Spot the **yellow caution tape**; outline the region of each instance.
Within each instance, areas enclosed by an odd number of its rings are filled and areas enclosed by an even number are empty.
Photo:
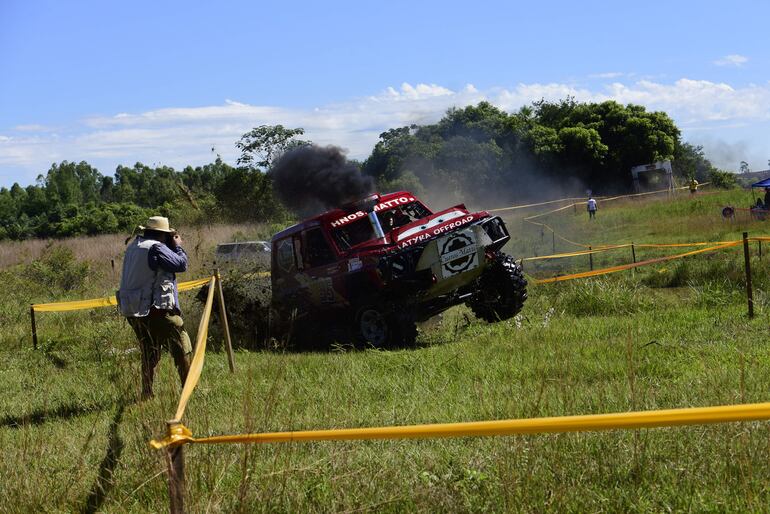
[[[181,420],[192,393],[199,381],[205,356],[208,327],[212,308],[215,286],[214,288],[216,277],[212,277],[208,279],[209,287],[206,303],[200,321],[196,341],[195,351],[181,395],[177,410],[175,416],[175,420]]]
[[[571,204],[538,214],[524,218],[523,221],[536,225],[542,226],[549,229],[556,237],[570,244],[588,249],[589,246],[569,240],[555,232],[553,228],[543,223],[535,222],[532,220],[565,210],[580,205],[576,203]],[[659,190],[641,193],[623,195],[606,198],[597,197],[603,202],[611,201],[626,198],[636,197],[654,194],[664,193],[669,191],[669,189]],[[675,189],[679,190],[688,189],[690,186],[684,186]],[[706,182],[698,186],[707,186],[711,182]],[[566,198],[561,201],[576,200],[573,198]],[[554,203],[558,201],[552,201],[544,203]],[[507,210],[505,209],[497,209],[494,211]],[[577,200],[583,200],[582,198]],[[520,207],[529,207],[527,206]]]
[[[114,296],[95,299],[37,304],[33,304],[32,307],[36,312],[63,312],[113,306],[117,305],[116,297]],[[205,278],[196,280],[178,283],[178,290],[181,292],[198,288],[209,282],[211,278]]]
[[[704,242],[678,243],[665,243],[661,244],[647,243],[635,243],[634,246],[638,248],[658,248],[681,247],[706,246],[718,244],[725,244],[735,242],[743,242],[742,241],[726,241]]]
[[[734,241],[710,247],[675,255],[656,258],[643,261],[596,270],[549,278],[547,279],[537,279],[533,281],[536,284],[543,284],[592,277],[626,270],[657,263],[681,258],[702,253],[714,251],[739,245],[743,241]]]
[[[522,258],[521,261],[531,261],[553,259],[572,257],[600,253],[621,248],[631,247],[630,243],[621,245],[607,246],[599,247],[595,249],[564,253],[552,254],[541,256]]]
[[[33,304],[32,307],[36,312],[61,312],[78,310],[95,308],[113,306],[118,305],[115,296],[103,298],[77,301],[61,302],[38,304]]]
[[[623,195],[607,198],[602,199],[602,202],[604,202],[616,200],[626,198],[636,197],[654,194],[664,193],[669,192],[669,189],[664,189],[653,191],[640,193]],[[678,187],[673,189],[677,190],[684,190],[689,188],[689,185]],[[698,187],[704,187],[712,182],[704,182],[703,184],[699,184]]]
[[[585,201],[585,197],[575,197],[571,198],[565,198],[535,203],[492,209],[487,209],[487,212],[499,212],[533,207],[568,201],[573,202],[581,201],[581,203]],[[617,196],[608,198],[604,197],[594,197],[598,200],[603,202],[626,198],[635,197],[668,192],[670,189],[663,189],[661,190]],[[571,204],[551,212],[556,212],[573,206],[575,204]],[[674,188],[680,190],[688,189],[690,185]],[[705,182],[702,184],[697,187],[704,187],[710,184],[710,182]]]
[[[318,441],[460,437],[552,433],[646,428],[732,422],[770,420],[770,403],[749,404],[601,414],[452,423],[399,426],[259,433],[215,436],[195,439],[189,430],[181,424],[169,425],[169,436],[162,440],[149,442],[156,449],[188,443],[205,444],[297,442]]]
[[[487,212],[499,212],[533,207],[538,206],[546,205],[568,201],[570,202],[583,200],[582,196],[575,198],[564,198],[560,199],[529,204],[519,205],[501,208],[492,209],[488,209]],[[571,203],[567,208],[572,206]]]
[[[544,216],[562,211],[570,208],[574,208],[574,206],[578,204],[573,203],[568,205],[561,207],[548,211],[525,218],[524,221],[530,221],[534,219],[539,218]]]
[[[672,248],[702,246],[712,246],[733,243],[741,243],[742,239],[732,241],[697,242],[683,243],[665,243],[661,244],[645,243],[628,243],[612,245],[590,247],[592,250],[584,250],[573,252],[569,252],[530,257],[519,259],[522,261],[532,261],[554,259],[594,254],[619,249],[632,247],[639,248]],[[761,241],[770,240],[770,238],[756,237],[747,239],[750,241]]]
[[[199,279],[191,281],[183,282],[179,283],[177,287],[178,287],[178,291],[182,292],[199,288],[207,284],[211,281],[213,277],[207,277],[205,278]]]

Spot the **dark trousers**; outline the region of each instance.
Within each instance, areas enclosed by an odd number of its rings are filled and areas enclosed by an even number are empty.
[[[589,218],[595,218],[596,212],[595,210],[590,210],[588,211],[589,215]]]
[[[162,348],[166,348],[171,354],[183,385],[189,371],[192,348],[189,337],[184,328],[183,320],[180,315],[165,311],[161,311],[153,309],[148,316],[137,318],[127,318],[138,339],[141,352],[142,376],[142,398],[149,398],[153,396],[153,385],[155,369],[160,360]]]

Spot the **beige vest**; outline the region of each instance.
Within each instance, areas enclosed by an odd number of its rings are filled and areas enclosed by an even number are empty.
[[[170,310],[175,308],[175,274],[160,269],[154,271],[149,267],[148,256],[150,248],[157,244],[162,244],[158,241],[144,238],[140,236],[130,243],[125,253],[119,291],[117,293],[118,306],[122,315],[128,317],[143,317],[148,315],[151,306],[164,310]]]

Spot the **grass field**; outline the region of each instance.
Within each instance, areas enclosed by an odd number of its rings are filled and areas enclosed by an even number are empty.
[[[598,413],[765,401],[770,398],[769,255],[758,259],[756,242],[752,246],[757,317],[747,319],[740,247],[592,279],[529,287],[529,300],[518,318],[493,325],[478,322],[466,308],[456,308],[423,326],[417,348],[390,351],[333,349],[322,353],[236,352],[237,373],[231,376],[215,329],[202,378],[187,410],[185,423],[197,435],[301,429],[390,425]],[[770,500],[770,429],[765,422],[628,431],[457,439],[186,447],[189,512],[515,511],[520,512],[567,511],[766,511]],[[27,307],[33,302],[94,297],[110,293],[116,286],[122,237],[62,241],[49,247],[40,242],[0,245],[0,389],[0,512],[159,512],[168,507],[164,454],[150,449],[146,441],[163,435],[181,390],[170,357],[161,361],[154,400],[139,403],[139,358],[129,326],[109,309],[38,316],[41,349],[32,351]],[[749,204],[749,192],[729,191],[692,199],[628,201],[602,205],[594,222],[579,208],[540,218],[567,239],[588,244],[737,240],[745,229],[752,235],[768,235],[768,222],[720,219],[722,206]],[[244,226],[203,229],[187,236],[195,264],[189,278],[203,276],[215,240],[263,236],[273,228]],[[518,258],[552,253],[551,234],[521,220],[533,211],[506,218],[513,237],[508,250]],[[564,260],[526,263],[525,272],[537,277],[588,269],[587,255]],[[630,262],[629,249],[594,255],[594,267]],[[200,308],[189,293],[183,298],[187,328],[194,334]],[[676,253],[671,250],[638,249],[637,259]],[[579,249],[557,238],[556,252]]]

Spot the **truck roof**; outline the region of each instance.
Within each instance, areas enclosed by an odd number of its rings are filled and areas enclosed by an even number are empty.
[[[308,228],[325,225],[329,226],[336,222],[342,220],[351,214],[359,211],[354,202],[341,207],[333,209],[307,219],[289,227],[274,235],[270,241],[274,241],[296,233]],[[405,199],[413,201],[418,199],[412,193],[405,191],[396,192],[384,194],[375,194],[378,198],[378,204],[381,205],[390,202]],[[393,204],[394,207],[399,204]]]

